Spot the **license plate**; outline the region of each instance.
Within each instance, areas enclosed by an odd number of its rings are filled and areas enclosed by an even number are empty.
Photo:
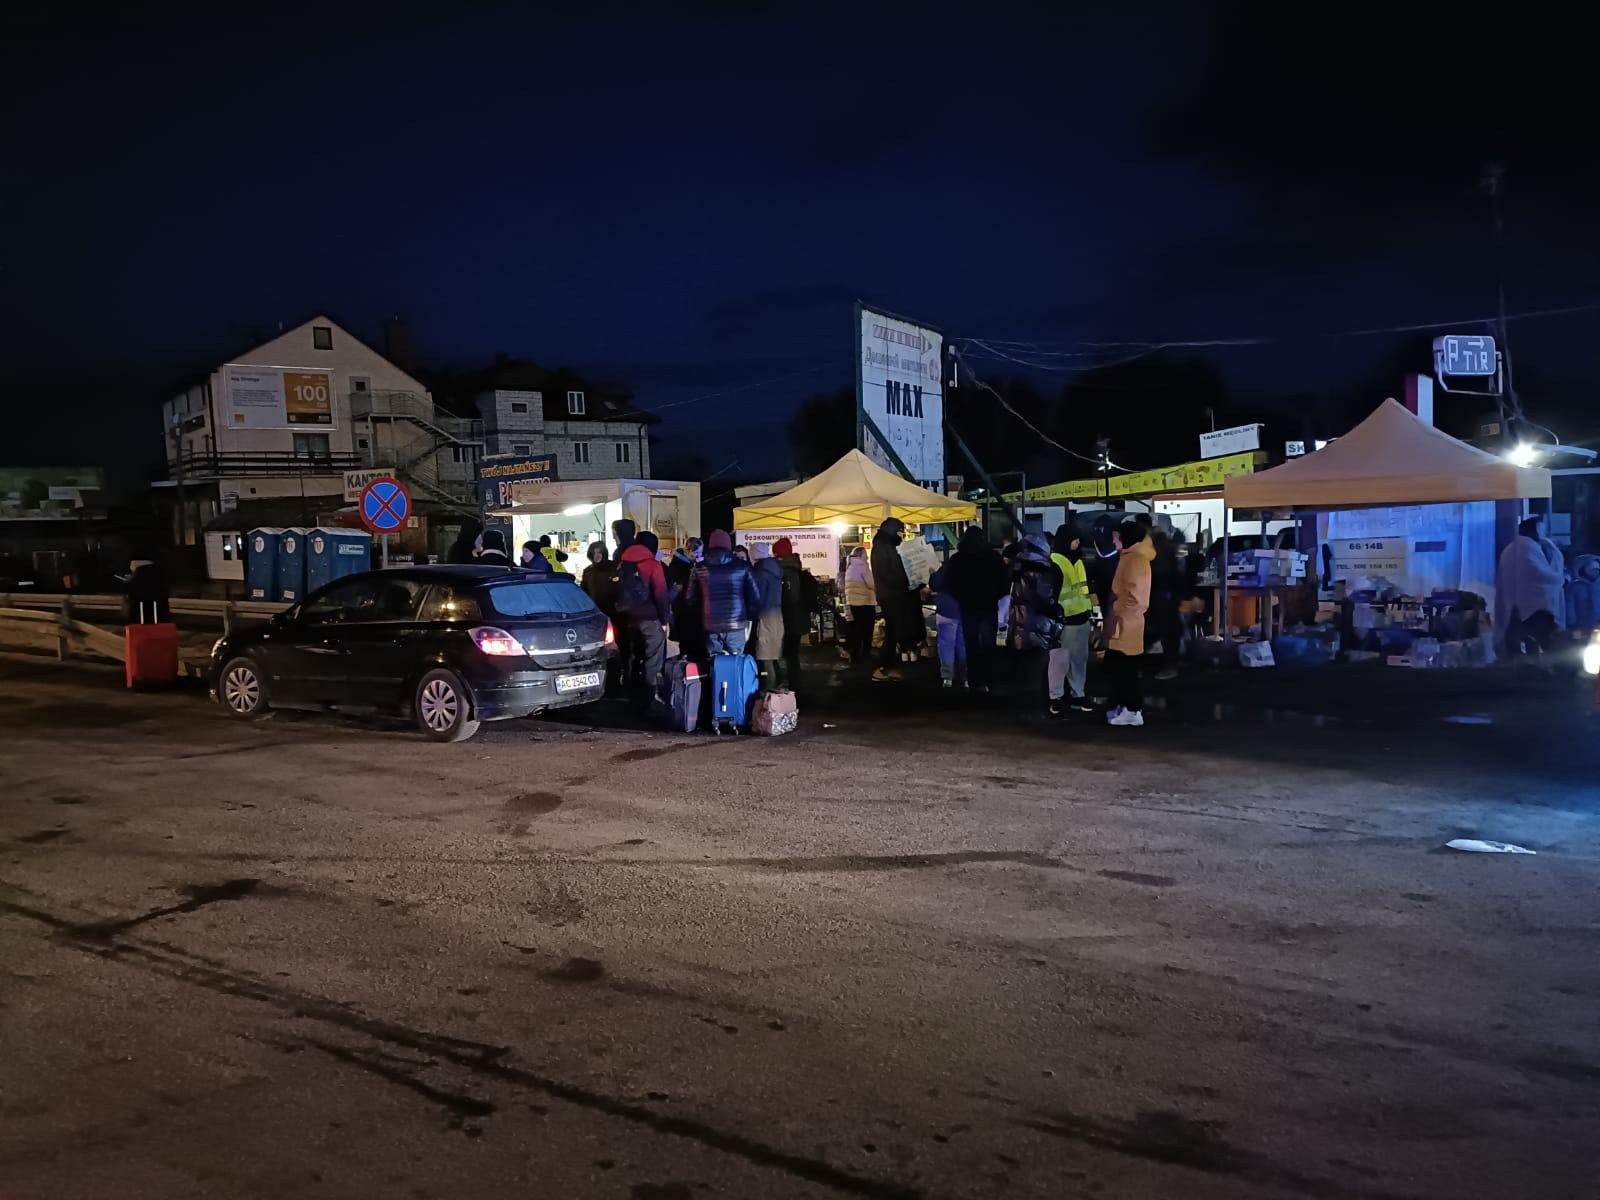
[[[599,686],[600,682],[600,673],[588,673],[584,674],[558,677],[556,681],[556,691],[561,693]]]

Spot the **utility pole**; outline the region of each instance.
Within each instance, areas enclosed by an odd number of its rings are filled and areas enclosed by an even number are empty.
[[[1503,440],[1509,445],[1512,433],[1506,426],[1506,410],[1508,397],[1513,415],[1520,415],[1520,405],[1515,392],[1506,312],[1505,263],[1502,205],[1505,169],[1502,163],[1491,163],[1485,167],[1482,185],[1489,195],[1494,239],[1497,294],[1497,335],[1503,367],[1502,389],[1496,399]]]

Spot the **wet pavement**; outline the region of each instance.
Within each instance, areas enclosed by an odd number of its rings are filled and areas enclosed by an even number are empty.
[[[439,747],[392,723],[287,713],[257,724],[235,723],[191,693],[128,695],[113,671],[0,658],[0,1195],[32,1197],[813,1197],[1593,1197],[1600,1172],[1600,917],[1600,793],[1587,689],[1515,672],[1409,673],[1390,668],[1188,675],[1158,689],[1145,730],[1042,720],[995,699],[945,694],[928,680],[876,685],[818,662],[798,735],[782,739],[686,737],[641,730],[613,706],[489,727],[472,743]],[[1464,854],[1442,848],[1453,836],[1516,842],[1537,855]]]

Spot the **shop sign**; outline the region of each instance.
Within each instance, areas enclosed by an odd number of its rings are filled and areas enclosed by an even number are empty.
[[[1255,423],[1221,430],[1216,430],[1201,434],[1199,440],[1201,458],[1206,459],[1260,449],[1261,423]]]

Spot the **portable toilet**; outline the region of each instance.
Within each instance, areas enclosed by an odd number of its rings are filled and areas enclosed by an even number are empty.
[[[274,599],[287,603],[297,602],[303,598],[306,592],[307,528],[293,527],[282,531],[277,550],[276,573],[276,592]]]
[[[332,581],[367,569],[370,562],[371,550],[371,536],[367,531],[342,528],[313,528],[307,532],[306,547],[306,592],[311,592]]]
[[[247,599],[254,601],[271,601],[276,598],[277,582],[277,554],[283,530],[278,528],[260,527],[249,532],[246,539],[246,561],[245,578]]]

